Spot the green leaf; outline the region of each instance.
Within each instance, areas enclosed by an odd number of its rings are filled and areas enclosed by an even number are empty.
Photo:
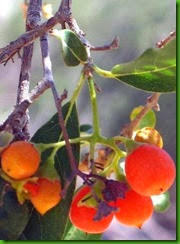
[[[69,223],[69,228],[63,240],[81,240],[85,241],[90,240],[100,240],[102,235],[103,234],[89,234],[82,231],[76,228],[76,227]]]
[[[17,199],[15,191],[10,188],[10,185],[7,189],[7,183],[3,180],[0,177],[0,239],[3,240],[17,240],[23,231],[25,227],[28,222],[30,213],[27,204],[20,205]]]
[[[47,161],[40,167],[36,173],[37,176],[39,177],[46,178],[50,180],[59,180],[59,175],[54,166],[54,161],[52,162],[49,160]]]
[[[90,134],[92,133],[93,129],[92,125],[86,124],[84,124],[80,126],[80,132],[84,132]]]
[[[70,185],[67,192],[65,199],[61,200],[59,204],[51,210],[47,212],[43,217],[34,209],[30,219],[30,220],[23,234],[27,240],[60,240],[64,234],[66,223],[67,223],[69,210],[75,188],[75,179]],[[59,141],[59,137],[61,133],[57,114],[55,114],[50,121],[40,128],[33,137],[32,141],[36,143],[51,143]],[[63,188],[65,181],[65,176],[70,176],[71,172],[70,166],[68,158],[66,147],[62,147],[57,153],[55,157],[55,167],[60,177]],[[79,127],[77,113],[75,105],[72,110],[71,114],[67,122],[67,130],[70,138],[79,137]],[[77,162],[79,162],[79,144],[73,144],[72,148]],[[47,150],[42,156],[44,165],[52,150]],[[63,107],[63,114],[64,118],[68,111],[70,102]]]
[[[156,124],[156,116],[155,112],[151,109],[141,120],[139,124],[136,128],[136,130],[137,130],[141,129],[145,127],[149,127],[154,128]],[[138,114],[140,113],[143,108],[143,106],[137,106],[139,107],[135,107],[132,111],[130,115],[130,119],[131,121],[135,119]]]
[[[13,139],[13,135],[11,133],[7,132],[3,132],[1,133],[0,134],[0,147],[6,147],[8,144],[9,146],[9,144]]]
[[[170,206],[170,196],[169,192],[166,192],[160,195],[151,196],[152,202],[153,200],[154,210],[157,212],[161,212],[159,213],[163,212],[167,211],[167,210]]]
[[[0,153],[4,150],[6,146],[8,146],[11,141],[13,140],[13,135],[11,133],[7,132],[3,132],[1,133],[0,134]]]
[[[85,47],[82,43],[78,36],[73,32],[70,30],[67,29],[59,31],[55,30],[54,29],[53,35],[62,41],[62,50],[64,62],[65,62],[67,66],[76,66],[82,63],[84,64],[87,60],[88,57],[87,54]]]
[[[142,89],[142,90],[150,92],[157,92],[161,93],[174,92],[176,89],[176,38],[170,42],[164,47],[159,49],[160,48],[152,48],[145,51],[141,56],[134,60],[128,63],[120,64],[113,67],[111,71],[115,78],[123,82],[136,88]]]

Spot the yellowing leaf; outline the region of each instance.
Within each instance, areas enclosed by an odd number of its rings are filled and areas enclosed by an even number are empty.
[[[151,109],[141,120],[139,124],[136,128],[136,130],[146,127],[149,127],[154,128],[156,123],[156,117],[155,112]],[[131,121],[135,119],[138,114],[140,113],[143,108],[143,106],[137,106],[139,107],[135,107],[132,111],[130,115],[130,119]]]

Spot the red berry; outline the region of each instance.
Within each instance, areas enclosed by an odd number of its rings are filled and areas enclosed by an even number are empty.
[[[35,196],[38,194],[40,186],[38,185],[40,184],[29,182],[28,182],[24,185],[24,189],[26,189],[29,193],[30,195],[34,197]]]
[[[125,171],[128,182],[132,189],[138,193],[145,196],[157,195],[162,193],[168,190],[173,183],[175,178],[175,167],[174,163],[172,159],[166,151],[157,147],[152,145],[144,144],[136,149],[126,157],[125,164]]]
[[[48,211],[54,207],[60,202],[61,198],[60,194],[61,192],[61,185],[59,180],[56,180],[52,181],[48,179],[44,178],[40,178],[37,180],[37,184],[36,184],[29,182],[25,184],[24,188],[28,191],[30,196],[30,200],[38,212],[42,215],[43,215]]]
[[[74,226],[83,231],[88,233],[92,233],[95,234],[104,232],[107,228],[111,222],[113,217],[113,214],[111,214],[106,217],[105,217],[99,221],[94,221],[93,219],[97,212],[97,209],[92,207],[86,206],[78,206],[79,202],[90,192],[90,187],[86,186],[82,188],[81,188],[75,196],[72,202],[69,215],[70,219]]]
[[[115,202],[115,206],[119,208],[119,212],[115,212],[115,216],[118,221],[123,224],[140,228],[145,221],[150,218],[153,212],[153,205],[152,201],[150,197],[140,195],[134,191],[132,190],[128,190],[125,195],[124,199],[120,198]]]

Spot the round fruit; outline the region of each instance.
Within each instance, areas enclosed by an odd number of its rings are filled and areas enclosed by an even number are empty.
[[[75,196],[71,205],[69,216],[72,223],[75,226],[79,229],[85,232],[95,234],[104,232],[107,228],[111,222],[113,217],[113,214],[111,214],[106,217],[105,217],[99,221],[94,221],[93,218],[95,217],[97,210],[95,208],[87,206],[78,206],[79,202],[90,192],[90,187],[86,186],[82,188],[81,188]]]
[[[115,202],[115,206],[119,208],[119,212],[115,212],[115,216],[118,221],[123,224],[140,228],[145,221],[150,218],[153,212],[153,205],[152,201],[150,197],[140,195],[134,191],[132,190],[128,190],[125,195],[125,199],[120,199],[120,198]]]
[[[125,171],[127,180],[132,189],[138,193],[145,196],[157,195],[162,193],[168,190],[173,183],[175,178],[175,166],[173,161],[169,154],[164,150],[152,145],[144,144],[137,148],[131,153],[126,157],[125,164]]]
[[[35,184],[29,182],[23,186],[28,191],[30,196],[30,200],[38,212],[42,215],[43,215],[49,210],[54,207],[60,202],[61,198],[60,194],[61,192],[61,185],[59,181],[60,180],[51,181],[45,178],[40,178],[36,181],[38,182]]]
[[[152,128],[148,127],[145,127],[141,129],[137,131],[137,132],[134,139],[135,141],[140,142],[151,144],[156,146],[160,148],[164,147],[163,146],[163,141],[161,136],[158,131]]]
[[[3,151],[1,161],[1,165],[3,170],[6,174],[14,179],[19,180],[21,180],[27,178],[31,176],[35,173],[39,166],[41,160],[40,155],[38,151],[33,145],[32,143],[23,141],[16,141],[18,142],[14,142],[11,144]]]

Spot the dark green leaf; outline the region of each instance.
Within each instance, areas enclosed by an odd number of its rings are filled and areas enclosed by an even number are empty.
[[[64,30],[58,31],[54,31],[54,36],[61,40],[62,44],[63,59],[67,66],[76,66],[81,63],[85,63],[87,60],[87,53],[85,47],[82,43],[81,41],[75,33],[70,30],[66,29]]]
[[[91,134],[93,130],[92,125],[86,124],[84,124],[80,126],[80,132],[84,132],[90,134]]]
[[[70,227],[68,232],[67,232],[65,237],[64,235],[64,240],[85,240],[83,241],[92,240],[100,240],[102,235],[103,234],[89,234],[82,231],[76,228],[75,226],[71,225],[71,227]]]
[[[141,129],[145,127],[149,127],[154,128],[156,124],[156,117],[155,113],[152,109],[150,110],[149,110],[147,114],[142,118],[140,122],[136,128],[136,130]],[[143,106],[139,106],[135,108],[134,108],[131,113],[130,115],[130,119],[131,121],[135,119],[135,118],[140,112],[143,108]]]
[[[173,92],[176,90],[176,41],[175,39],[170,42],[164,47],[159,49],[160,48],[152,48],[147,50],[139,57],[131,62],[117,65],[111,70],[112,74],[115,75],[115,78],[123,82],[136,88],[143,89],[141,90],[152,92],[158,92],[162,93]]]
[[[153,196],[151,197],[153,202],[154,208],[155,211],[158,212],[165,212],[170,206],[170,196],[169,192],[166,192],[160,195]]]
[[[10,185],[8,189],[7,187],[7,183],[5,183],[5,181],[0,178],[0,239],[3,240],[17,240],[20,235],[23,231],[29,219],[29,210],[27,204],[20,205],[17,199],[15,191],[10,188]]]
[[[23,233],[19,236],[18,240],[24,241],[27,240],[24,235]]]
[[[24,235],[27,240],[60,240],[64,234],[66,223],[68,219],[68,215],[73,195],[75,188],[75,179],[69,187],[66,196],[56,207],[49,211],[43,216],[42,216],[34,209],[29,222],[24,232]],[[51,120],[39,129],[33,137],[31,141],[38,143],[50,143],[59,141],[59,137],[61,133],[59,125],[58,116],[56,113]],[[58,152],[55,157],[55,167],[61,179],[62,187],[65,181],[64,177],[70,175],[71,171],[68,158],[66,147],[62,147]],[[70,138],[79,137],[79,127],[77,113],[75,105],[67,122],[67,130]],[[72,146],[75,157],[78,163],[79,159],[79,144],[77,144]],[[69,107],[69,103],[63,106],[63,114],[64,118],[67,113]],[[43,154],[43,162],[44,164],[50,153],[50,150],[49,150]]]

